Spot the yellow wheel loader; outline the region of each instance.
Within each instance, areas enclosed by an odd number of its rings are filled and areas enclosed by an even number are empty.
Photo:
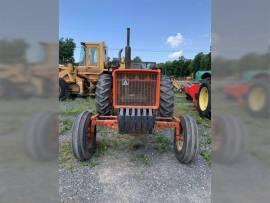
[[[105,72],[111,73],[112,69],[115,67],[119,67],[121,59],[121,54],[122,50],[120,50],[119,55],[120,60],[115,58],[113,61],[109,61],[107,48],[104,42],[82,42],[80,58],[78,66],[74,66],[71,64],[59,65],[59,100],[63,100],[71,96],[77,96],[75,95],[84,96],[94,96],[95,94],[96,84],[100,75]]]

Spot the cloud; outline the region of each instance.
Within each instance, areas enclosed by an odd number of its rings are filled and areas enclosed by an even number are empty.
[[[169,59],[177,59],[182,56],[183,56],[183,51],[181,50],[179,51],[177,51],[170,54],[168,56]]]
[[[184,39],[181,33],[178,33],[174,36],[169,36],[167,39],[166,44],[170,45],[172,48],[176,48],[177,47],[182,43]]]

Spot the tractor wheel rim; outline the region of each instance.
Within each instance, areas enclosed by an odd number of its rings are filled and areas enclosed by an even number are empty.
[[[176,147],[177,151],[181,151],[183,147],[183,141],[182,140],[178,140],[177,142],[176,140]]]
[[[206,87],[202,87],[199,95],[199,106],[202,111],[205,111],[207,108],[209,100],[208,95],[208,89]]]
[[[249,95],[248,102],[249,106],[252,111],[261,111],[265,105],[266,103],[266,94],[264,88],[260,87],[256,87],[252,89]]]

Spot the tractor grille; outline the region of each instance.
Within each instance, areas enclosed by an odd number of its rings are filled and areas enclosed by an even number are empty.
[[[126,107],[149,108],[153,108],[157,109],[159,105],[160,85],[160,70],[138,70],[126,69],[124,70],[118,70],[114,72],[114,107],[117,108]]]

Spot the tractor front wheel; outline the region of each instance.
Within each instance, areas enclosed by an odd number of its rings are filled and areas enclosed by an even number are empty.
[[[182,139],[177,139],[176,135],[176,131],[175,133],[174,140],[174,147],[175,155],[179,162],[187,164],[195,160],[198,154],[199,150],[199,142],[198,129],[197,125],[195,121],[192,117],[188,115],[183,115],[185,116],[180,116],[180,134],[182,134]]]
[[[112,76],[109,74],[102,74],[100,76],[96,86],[96,104],[97,112],[101,115],[107,115],[111,112],[112,108]]]
[[[73,125],[72,130],[72,148],[74,156],[80,161],[90,160],[96,149],[96,126],[93,132],[91,132],[91,119],[92,113],[88,112],[89,111],[84,111],[78,115]]]
[[[163,75],[161,78],[160,91],[160,111],[159,109],[160,116],[164,117],[168,117],[173,116],[174,106],[174,94],[172,82],[168,76]]]
[[[211,84],[210,80],[207,79],[203,81],[201,85],[198,93],[197,104],[197,108],[199,113],[201,117],[211,118]]]

